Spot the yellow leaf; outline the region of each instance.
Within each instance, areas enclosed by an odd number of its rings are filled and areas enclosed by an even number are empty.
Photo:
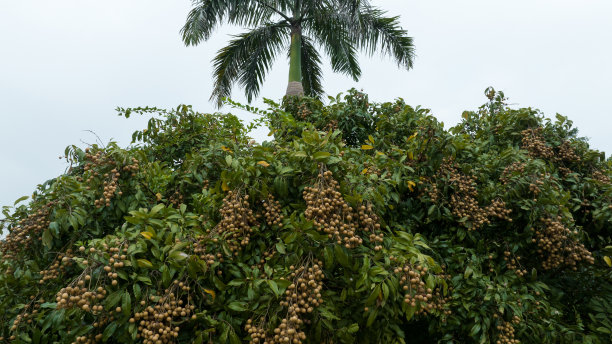
[[[204,292],[211,295],[214,302],[215,296],[216,298],[216,293],[212,290],[211,289],[207,289],[203,288]]]
[[[231,149],[225,146],[223,146],[220,148],[224,151],[229,152],[231,153],[232,151]]]
[[[145,232],[141,232],[140,234],[147,239],[151,239],[154,235],[153,233],[146,231]]]
[[[612,266],[612,261],[610,257],[606,256],[604,256],[604,260],[611,268]]]
[[[416,132],[408,138],[407,141],[409,141],[415,138],[418,134],[418,132]]]
[[[364,174],[366,174],[368,172],[368,168],[364,168],[361,173]]]
[[[157,201],[161,201],[162,197],[161,193],[157,193],[156,195]]]
[[[224,180],[221,185],[223,191],[228,191],[229,189],[228,185],[227,185]]]
[[[414,187],[417,185],[415,183],[411,181],[407,181],[407,185],[409,189],[411,192],[414,191]]]
[[[361,148],[363,150],[369,150],[373,149],[373,146],[369,145],[362,145]]]
[[[267,167],[271,165],[265,161],[260,161],[256,164],[258,164],[262,166]]]
[[[368,137],[369,143],[370,141],[373,145],[374,143],[374,139],[372,135],[369,135]]]
[[[413,152],[408,152],[408,157],[410,160],[414,160],[414,157]]]

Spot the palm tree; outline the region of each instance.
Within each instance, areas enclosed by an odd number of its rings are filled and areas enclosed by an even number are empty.
[[[193,0],[193,7],[181,32],[184,43],[189,46],[208,40],[216,27],[224,23],[247,27],[249,31],[235,36],[226,47],[222,48],[214,59],[214,88],[211,100],[215,99],[220,107],[223,97],[230,97],[232,86],[237,82],[243,87],[249,103],[258,94],[265,77],[277,55],[288,50],[290,65],[287,95],[307,95],[317,97],[323,96],[321,58],[317,48],[323,48],[330,59],[333,71],[349,75],[356,81],[362,75],[356,55],[359,48],[371,54],[378,51],[392,57],[400,67],[408,69],[412,67],[414,55],[413,39],[399,25],[399,17],[385,17],[386,12],[370,5],[369,0]]]

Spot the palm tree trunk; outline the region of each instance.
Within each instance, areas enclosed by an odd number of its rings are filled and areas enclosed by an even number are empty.
[[[291,34],[290,61],[289,77],[289,81],[286,93],[287,96],[302,96],[304,92],[302,84],[301,59],[301,31],[299,27],[293,27]]]

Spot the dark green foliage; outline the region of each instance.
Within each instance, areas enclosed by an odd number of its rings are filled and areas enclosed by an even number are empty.
[[[487,91],[490,101],[477,111],[464,113],[462,123],[447,131],[426,109],[409,107],[402,99],[387,103],[371,103],[364,93],[353,90],[343,97],[331,98],[328,106],[313,98],[286,99],[282,105],[269,101],[268,111],[232,103],[262,116],[256,124],[245,128],[235,116],[199,114],[186,105],[170,111],[151,108],[119,109],[120,115],[155,114],[146,130],[134,133],[134,145],[123,150],[116,145],[67,148],[68,172],[39,186],[29,203],[4,208],[8,235],[0,246],[0,342],[30,343],[77,342],[141,342],[155,324],[151,317],[168,309],[175,309],[156,321],[170,331],[172,343],[245,343],[261,332],[271,337],[285,318],[304,334],[306,343],[505,343],[515,339],[523,343],[607,343],[611,342],[612,282],[610,229],[612,225],[612,162],[587,146],[566,118],[546,119],[537,110],[507,108],[502,92]],[[321,271],[320,280],[305,280],[311,311],[291,313],[297,303],[284,304],[297,279],[291,275],[301,267]],[[257,145],[247,137],[248,130],[263,123],[269,126],[274,139]],[[316,194],[327,195],[320,207],[307,202]],[[156,305],[167,305],[148,314],[143,313]],[[86,292],[101,294],[99,299],[84,296]],[[413,275],[415,286],[401,276]],[[293,315],[304,323],[291,323]]]

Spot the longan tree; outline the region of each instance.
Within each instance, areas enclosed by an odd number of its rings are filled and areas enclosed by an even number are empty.
[[[246,127],[232,114],[201,114],[184,105],[170,111],[151,108],[119,109],[121,116],[151,115],[147,130],[134,132],[132,146],[71,146],[66,149],[67,172],[37,187],[29,202],[3,208],[8,234],[0,244],[0,343],[491,343],[610,343],[612,323],[612,242],[612,161],[588,146],[567,118],[548,119],[532,108],[514,109],[507,107],[503,93],[487,90],[488,102],[476,111],[464,111],[461,123],[447,131],[425,108],[408,106],[402,99],[384,103],[371,102],[364,93],[353,90],[326,105],[314,98],[286,98],[282,105],[269,101],[266,111],[231,103],[260,115],[260,120]],[[250,128],[268,125],[271,138],[259,145],[247,137]]]

